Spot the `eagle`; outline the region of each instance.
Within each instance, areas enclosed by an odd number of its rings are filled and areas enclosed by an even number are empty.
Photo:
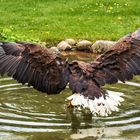
[[[34,88],[39,91],[47,93],[48,95],[53,94],[58,94],[68,86],[72,91],[73,94],[66,99],[69,101],[69,107],[79,107],[84,109],[88,108],[92,113],[93,115],[106,116],[110,115],[113,111],[117,111],[120,109],[118,107],[122,101],[124,101],[121,94],[113,92],[109,92],[102,87],[106,84],[114,84],[119,81],[124,82],[133,78],[133,76],[140,74],[140,28],[134,32],[130,33],[118,40],[112,48],[101,55],[93,61],[89,62],[85,62],[76,60],[70,62],[59,54],[53,53],[50,49],[41,47],[40,45],[34,43],[24,42],[8,42],[0,41],[0,76],[6,75],[12,77],[20,83],[25,84]]]

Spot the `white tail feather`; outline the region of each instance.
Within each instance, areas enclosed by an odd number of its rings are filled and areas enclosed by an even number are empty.
[[[119,111],[118,105],[119,107],[120,103],[121,102],[125,100],[120,96],[123,96],[123,93],[111,91],[108,91],[108,95],[107,93],[105,100],[103,96],[98,99],[96,97],[94,100],[88,99],[89,98],[83,96],[82,94],[77,94],[79,93],[74,94],[67,98],[67,100],[70,100],[72,105],[75,106],[79,106],[81,107],[90,109],[91,112],[96,116],[96,115],[103,116],[107,116],[113,112],[111,111]]]

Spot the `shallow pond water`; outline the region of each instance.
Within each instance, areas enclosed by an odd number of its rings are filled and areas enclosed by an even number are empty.
[[[111,91],[123,92],[125,100],[120,107],[120,112],[114,113],[108,117],[93,117],[90,113],[80,112],[76,112],[72,110],[67,110],[65,106],[65,98],[71,95],[71,92],[67,87],[61,94],[48,96],[48,95],[37,91],[31,88],[24,86],[20,84],[8,77],[1,77],[0,80],[0,140],[80,140],[140,140],[140,80],[140,76],[136,76],[132,81],[126,82],[126,84],[119,83],[112,85],[108,85],[104,87]],[[76,59],[88,61],[94,59],[95,55],[80,53],[62,53],[66,56],[70,54],[69,59]]]

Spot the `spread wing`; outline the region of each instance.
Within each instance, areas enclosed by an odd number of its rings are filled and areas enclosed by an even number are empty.
[[[134,75],[136,75],[140,74],[140,30],[137,30],[137,31],[124,37],[119,40],[111,50],[106,52],[98,58],[93,62],[87,63],[76,61],[72,62],[70,65],[71,70],[70,83],[70,88],[71,88],[73,92],[80,93],[80,97],[77,97],[82,100],[77,100],[75,96],[70,97],[73,101],[72,103],[75,105],[81,105],[85,107],[89,107],[91,111],[97,114],[104,116],[108,114],[112,111],[117,111],[118,109],[117,107],[123,99],[121,98],[119,94],[116,94],[108,93],[103,89],[102,88],[106,83],[111,84],[118,82],[118,80],[124,82],[133,78]]]
[[[120,93],[115,93],[105,91],[102,87],[107,83],[111,84],[120,81],[124,82],[133,78],[134,75],[140,74],[140,30],[137,31],[122,38],[117,42],[113,48],[102,55],[93,62],[87,63],[78,61],[74,61],[68,64],[68,62],[57,56],[51,52],[47,49],[42,48],[38,45],[30,43],[24,43],[20,42],[15,44],[0,43],[0,74],[3,75],[6,73],[7,75],[11,76],[19,82],[23,84],[28,83],[29,87],[31,85],[36,89],[49,94],[54,94],[58,93],[65,88],[69,81],[69,86],[73,93],[79,93],[68,98],[68,100],[71,100],[72,105],[79,105],[85,108],[89,108],[95,115],[97,114],[102,116],[106,116],[113,111],[118,111],[118,106],[122,100]]]
[[[96,82],[99,86],[103,86],[106,84],[104,83],[112,84],[118,82],[118,80],[124,82],[133,78],[134,75],[139,75],[140,73],[140,30],[126,36],[121,39],[115,44],[114,48],[100,56],[101,57],[97,58],[95,62],[91,62],[90,64],[93,69],[93,77]]]
[[[0,46],[0,74],[2,75],[6,74],[9,76],[11,76],[19,82],[23,84],[28,83],[29,86],[33,86],[36,89],[43,92],[47,92],[49,94],[54,94],[58,93],[62,90],[64,89],[67,84],[68,80],[68,75],[67,62],[61,58],[56,56],[56,55],[49,51],[48,49],[42,48],[38,45],[30,43],[6,43],[2,42]]]
[[[4,49],[5,53],[5,54],[10,55],[17,56],[21,55],[21,54],[25,48],[26,45],[22,43],[8,42],[0,42],[0,47],[2,47]]]

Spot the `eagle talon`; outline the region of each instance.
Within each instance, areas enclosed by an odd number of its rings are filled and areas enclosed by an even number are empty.
[[[71,101],[70,99],[67,103],[67,108],[71,108],[69,109],[73,108],[74,108],[74,107],[71,102]]]

